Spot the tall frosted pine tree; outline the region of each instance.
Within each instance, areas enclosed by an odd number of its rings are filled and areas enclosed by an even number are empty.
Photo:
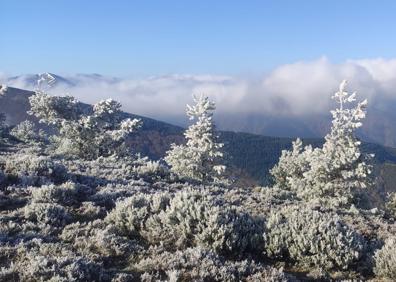
[[[355,104],[356,98],[356,93],[349,94],[346,90],[346,81],[343,81],[340,85],[339,89],[332,98],[337,102],[338,107],[330,112],[333,118],[331,131],[325,137],[325,142],[322,148],[302,147],[302,143],[299,139],[293,143],[293,151],[283,151],[279,162],[271,171],[275,181],[275,186],[279,188],[294,191],[300,198],[327,203],[333,206],[345,205],[350,204],[353,200],[355,192],[362,188],[365,188],[371,184],[371,169],[370,160],[372,156],[361,152],[360,147],[361,143],[356,136],[356,130],[362,126],[362,121],[366,115],[367,100]]]
[[[221,149],[224,145],[217,142],[217,136],[215,132],[215,127],[212,118],[215,107],[215,103],[210,101],[208,97],[202,95],[194,98],[195,105],[191,106],[187,105],[186,113],[190,120],[197,121],[187,129],[184,134],[187,141],[185,145],[180,145],[172,144],[171,149],[167,153],[165,160],[171,168],[171,171],[180,176],[205,182],[209,182],[217,180],[225,172],[225,166],[220,163],[223,156]]]

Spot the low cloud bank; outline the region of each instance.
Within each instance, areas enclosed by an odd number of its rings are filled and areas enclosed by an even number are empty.
[[[339,83],[342,79],[349,79],[349,89],[358,92],[360,98],[368,98],[371,106],[384,107],[396,107],[396,59],[376,59],[350,60],[337,64],[330,62],[326,57],[311,61],[303,61],[280,66],[259,78],[254,78],[238,76],[198,75],[175,75],[140,78],[114,78],[97,75],[83,75],[61,76],[66,79],[52,91],[57,94],[63,94],[67,93],[76,97],[81,101],[91,103],[110,97],[121,102],[126,111],[155,118],[171,116],[178,116],[184,113],[185,105],[191,102],[191,95],[204,93],[212,98],[217,104],[219,114],[261,114],[277,116],[300,116],[321,113],[329,110],[333,104],[330,98],[337,88]],[[31,76],[22,76],[15,78],[8,78],[0,72],[0,79],[11,86],[29,89],[34,87]]]

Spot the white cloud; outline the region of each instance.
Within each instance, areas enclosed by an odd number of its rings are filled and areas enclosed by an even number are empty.
[[[120,101],[123,105],[125,110],[138,114],[154,117],[176,116],[184,113],[185,104],[191,102],[191,94],[205,93],[217,102],[219,113],[260,113],[274,115],[297,115],[314,114],[326,111],[330,108],[332,102],[330,98],[342,79],[349,79],[351,90],[356,90],[361,98],[366,97],[375,104],[384,99],[389,100],[396,99],[396,59],[387,60],[383,59],[350,60],[336,65],[324,57],[311,61],[303,61],[280,66],[259,79],[255,78],[208,75],[175,75],[152,77],[136,79],[119,79],[97,76],[78,75],[65,77],[78,85],[70,88],[66,91],[82,101],[90,103],[110,97]],[[26,82],[26,77],[12,81],[12,86],[24,88],[31,88]],[[60,87],[55,92],[64,92],[64,88]]]

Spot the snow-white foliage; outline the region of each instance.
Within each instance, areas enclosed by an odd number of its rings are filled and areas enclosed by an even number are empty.
[[[211,102],[208,97],[202,95],[194,98],[195,105],[191,106],[187,105],[187,114],[191,120],[196,119],[196,123],[189,127],[184,134],[187,141],[185,145],[180,145],[172,144],[171,150],[168,151],[165,160],[171,167],[171,171],[182,177],[194,179],[201,181],[213,181],[223,174],[226,166],[219,164],[223,155],[220,149],[224,146],[216,141],[217,138],[212,118],[215,107],[214,102]]]
[[[294,191],[300,198],[322,202],[328,202],[332,206],[349,204],[353,199],[354,194],[358,189],[368,187],[370,183],[371,166],[368,162],[371,156],[361,153],[360,146],[361,142],[355,137],[355,130],[362,126],[362,121],[365,117],[365,111],[367,104],[367,100],[357,103],[356,106],[349,108],[347,106],[355,101],[356,93],[350,94],[345,91],[346,81],[343,81],[333,97],[340,106],[331,112],[333,118],[331,132],[325,136],[325,142],[322,147],[313,149],[309,146],[303,148],[301,140],[298,139],[294,142],[292,151],[284,151],[278,163],[271,171],[277,187]]]
[[[364,249],[364,241],[362,237],[347,225],[341,221],[339,217],[334,214],[313,210],[309,207],[296,206],[273,211],[267,221],[267,232],[266,236],[265,252],[268,256],[276,258],[282,257],[291,259],[299,264],[309,267],[314,266],[328,270],[333,268],[346,269],[354,262],[356,262],[362,256]]]
[[[389,279],[390,282],[396,280],[396,237],[394,236],[387,239],[384,246],[379,250],[375,254],[374,258],[375,260],[375,264],[374,271],[377,276],[382,278]]]
[[[22,122],[17,125],[11,130],[10,134],[20,140],[26,143],[36,143],[45,141],[46,137],[46,135],[44,131],[40,129],[38,130],[33,122],[32,122],[28,120]]]
[[[93,106],[92,110],[88,109],[72,97],[67,96],[65,97],[51,96],[40,91],[29,98],[31,106],[30,113],[36,116],[42,122],[55,126],[59,131],[59,135],[53,137],[52,140],[58,153],[85,159],[95,159],[101,156],[108,156],[122,152],[124,149],[123,144],[126,137],[140,127],[141,123],[139,119],[122,119],[121,104],[111,99],[104,100],[99,102]]]

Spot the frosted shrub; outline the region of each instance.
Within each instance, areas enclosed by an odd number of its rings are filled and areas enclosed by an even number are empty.
[[[58,153],[78,157],[84,159],[95,159],[101,156],[109,156],[113,154],[120,154],[125,151],[124,142],[126,137],[140,126],[140,120],[136,119],[122,119],[121,104],[111,99],[101,101],[96,104],[90,109],[85,109],[83,105],[72,97],[68,96],[64,97],[51,96],[39,91],[34,95],[29,97],[31,108],[30,113],[36,116],[42,122],[55,126],[59,130],[59,135],[53,137],[52,140]]]
[[[169,253],[164,251],[142,260],[135,266],[138,270],[144,272],[140,277],[141,281],[233,281],[289,281],[288,276],[281,271],[274,270],[268,267],[264,267],[253,262],[249,261],[234,262],[228,261],[212,252],[201,248],[189,248],[173,253]]]
[[[265,251],[269,257],[278,258],[290,258],[291,260],[307,267],[314,266],[328,270],[335,268],[338,269],[346,269],[353,263],[359,260],[363,253],[364,247],[364,242],[362,237],[346,225],[335,215],[297,206],[297,207],[288,207],[283,210],[274,211],[269,218],[267,222],[267,229]]]
[[[136,192],[134,189],[135,187],[119,185],[115,185],[109,184],[109,185],[101,187],[100,187],[98,192],[89,197],[89,200],[100,206],[104,206],[107,208],[112,208],[114,207],[116,202],[131,196],[135,194]]]
[[[374,258],[375,262],[374,273],[379,277],[391,280],[396,280],[396,237],[394,236],[386,240],[385,245],[379,250],[375,254]]]
[[[204,246],[221,254],[240,256],[246,252],[253,253],[259,253],[263,245],[264,225],[263,220],[252,218],[249,214],[238,212],[234,209],[230,208],[225,208],[218,206],[215,211],[210,217],[206,223],[207,227],[200,233],[196,235],[197,246]]]
[[[95,220],[93,221],[84,223],[82,222],[75,222],[67,225],[63,228],[62,232],[59,236],[59,237],[62,241],[70,243],[71,242],[79,242],[79,240],[77,239],[83,238],[87,238],[93,235],[99,230],[104,229],[106,225],[104,223],[102,220]]]
[[[148,219],[143,232],[143,237],[154,244],[161,242],[167,247],[171,249],[176,248],[184,248],[194,246],[201,246],[215,250],[215,252],[239,255],[246,251],[259,251],[259,246],[262,246],[263,226],[263,222],[255,220],[246,214],[238,213],[233,209],[225,206],[215,205],[216,204],[201,193],[190,191],[183,191],[176,194],[166,209]]]
[[[116,207],[109,213],[105,219],[106,222],[111,223],[118,229],[120,233],[130,236],[134,236],[138,235],[141,228],[145,221],[149,216],[153,214],[158,213],[162,210],[168,205],[169,201],[169,195],[166,193],[159,193],[151,195],[138,194],[121,201],[117,202]]]
[[[70,216],[66,209],[60,205],[56,204],[48,203],[30,203],[24,207],[24,214],[25,218],[34,221],[41,223],[48,224],[56,226],[62,226],[66,224],[70,220]]]
[[[117,235],[115,230],[113,226],[107,226],[106,229],[98,231],[93,237],[89,238],[90,243],[95,245],[95,249],[101,254],[105,256],[113,257],[120,256],[129,256],[135,254],[139,251],[142,251],[142,248],[134,241],[129,240],[127,237]]]
[[[79,187],[76,183],[68,182],[58,186],[52,184],[48,185],[44,185],[39,188],[31,188],[32,198],[32,202],[43,203],[55,203],[67,205],[71,205],[78,202],[77,198],[78,198]]]
[[[37,143],[45,141],[46,137],[45,133],[41,130],[37,130],[33,122],[27,120],[22,122],[16,126],[11,130],[10,134],[20,140],[26,143]]]
[[[133,172],[135,173],[140,177],[146,179],[160,179],[165,177],[167,173],[167,168],[158,161],[154,161],[143,159],[142,159],[140,163],[139,163],[133,167]]]
[[[355,93],[350,94],[345,91],[346,81],[342,81],[339,90],[333,97],[340,106],[335,110],[331,111],[333,118],[331,132],[325,136],[325,142],[322,148],[312,149],[310,146],[303,149],[300,139],[293,143],[293,150],[289,152],[284,151],[278,165],[273,168],[271,172],[275,180],[275,186],[296,192],[298,196],[304,199],[327,203],[332,206],[337,206],[350,204],[354,198],[354,194],[360,189],[368,187],[371,183],[370,175],[372,166],[368,163],[372,156],[361,153],[360,148],[361,142],[356,139],[355,130],[362,126],[361,122],[365,117],[366,112],[367,100],[359,103],[354,107],[350,108],[346,106],[355,101]]]
[[[68,225],[64,228],[60,238],[66,242],[72,243],[73,247],[88,257],[95,257],[98,253],[102,256],[110,257],[129,256],[142,250],[135,240],[130,240],[126,237],[117,234],[117,229],[112,225],[105,224],[99,220],[87,223],[75,223]]]
[[[38,185],[52,181],[58,182],[63,180],[66,176],[66,171],[63,165],[55,162],[49,157],[45,156],[40,156],[26,152],[25,154],[22,153],[13,155],[12,157],[7,157],[5,164],[5,172],[12,175],[16,177],[25,185]]]
[[[102,218],[105,214],[106,216],[106,212],[105,208],[96,205],[92,202],[82,202],[81,205],[78,210],[78,214],[82,219],[83,220],[92,220],[98,218]]]
[[[186,145],[180,145],[172,144],[171,150],[168,151],[165,160],[171,167],[171,171],[182,177],[190,178],[201,181],[212,181],[217,179],[224,173],[225,166],[220,164],[223,154],[220,150],[224,144],[216,142],[217,137],[215,133],[214,124],[212,120],[213,113],[216,105],[203,95],[198,98],[194,97],[195,105],[191,106],[187,105],[187,114],[191,120],[196,119],[196,123],[189,127],[184,134],[187,141]]]

